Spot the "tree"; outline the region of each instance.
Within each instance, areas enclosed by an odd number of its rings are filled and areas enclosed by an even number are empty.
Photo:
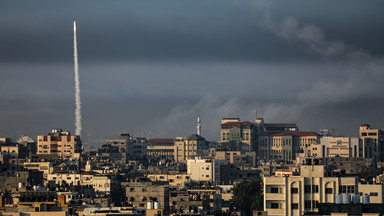
[[[251,215],[253,210],[263,210],[263,201],[262,182],[259,180],[245,181],[245,180],[236,184],[233,189],[233,201],[237,210],[241,210],[242,214],[244,214],[248,216]]]

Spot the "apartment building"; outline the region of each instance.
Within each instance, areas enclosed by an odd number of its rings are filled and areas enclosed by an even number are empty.
[[[343,194],[354,194],[359,192],[357,177],[339,177],[329,176],[325,166],[319,165],[304,165],[300,167],[300,176],[280,176],[264,177],[264,206],[269,215],[284,215],[289,216],[298,215],[302,215],[303,213],[317,211],[319,203],[335,203],[336,195]]]
[[[382,129],[374,129],[368,124],[362,124],[364,125],[360,125],[359,134],[362,143],[361,143],[359,151],[360,155],[361,156],[365,158],[370,158],[372,159],[374,163],[383,162],[384,162],[384,130]]]
[[[175,161],[183,163],[186,163],[188,159],[192,159],[196,157],[198,157],[205,156],[209,154],[209,148],[208,143],[205,139],[205,138],[201,136],[196,134],[193,134],[185,138],[181,137],[177,137],[175,140],[175,148],[174,148]]]
[[[148,141],[147,150],[147,154],[148,158],[154,158],[161,159],[174,160],[175,158],[175,148],[174,139],[151,139],[149,140]]]
[[[258,140],[259,146],[259,158],[263,160],[281,160],[288,161],[295,160],[296,154],[301,152],[307,154],[309,154],[305,152],[309,149],[308,147],[319,142],[320,135],[316,133],[309,131],[289,131],[285,132],[271,132],[266,134],[268,135],[259,136]]]
[[[64,158],[79,158],[82,151],[82,143],[79,135],[71,135],[69,131],[64,131],[61,129],[53,129],[52,132],[47,135],[41,135],[37,137],[38,145],[37,154],[55,154],[60,156]]]
[[[232,141],[246,144],[244,150],[249,152],[252,151],[256,151],[257,146],[256,143],[257,139],[255,138],[257,137],[256,128],[254,124],[246,121],[242,121],[241,122],[239,118],[223,118],[221,124],[221,142],[228,142]]]

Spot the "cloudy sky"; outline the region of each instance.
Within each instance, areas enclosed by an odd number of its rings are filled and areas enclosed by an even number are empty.
[[[62,128],[75,132],[74,118],[73,19],[77,20],[80,82],[81,87],[83,128],[82,135],[84,142],[89,145],[100,145],[104,139],[115,138],[122,132],[128,132],[137,137],[164,138],[189,135],[196,132],[196,118],[201,115],[203,136],[210,140],[219,140],[220,120],[224,117],[239,117],[243,120],[251,121],[255,119],[254,109],[268,122],[296,122],[301,130],[317,131],[321,128],[334,128],[341,135],[356,136],[360,124],[369,123],[376,128],[384,128],[384,41],[384,1],[330,0],[317,1],[313,0],[273,1],[237,0],[181,1],[177,0],[149,1],[13,1],[0,0],[0,9],[0,136],[16,138],[22,134],[34,137],[47,133],[53,128]]]

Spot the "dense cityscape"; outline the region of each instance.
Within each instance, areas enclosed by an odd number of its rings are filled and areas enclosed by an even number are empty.
[[[9,215],[91,215],[330,215],[336,213],[346,213],[357,215],[367,213],[383,214],[384,166],[384,130],[372,128],[369,124],[363,124],[358,127],[359,137],[336,137],[334,129],[322,129],[318,132],[301,131],[295,123],[265,123],[263,117],[252,121],[244,121],[237,118],[223,118],[219,129],[222,139],[218,141],[207,141],[202,135],[202,127],[199,116],[196,123],[197,131],[186,137],[145,139],[145,137],[134,137],[126,133],[108,140],[96,151],[83,151],[81,137],[62,129],[55,129],[39,136],[35,139],[23,136],[16,140],[9,138],[1,138],[0,215]]]
[[[65,0],[8,1],[0,0],[0,139],[0,216],[278,216],[384,216],[384,65],[382,39],[384,35],[384,2],[380,0],[365,2],[352,0],[332,1],[217,0],[203,1],[145,0],[137,1]]]

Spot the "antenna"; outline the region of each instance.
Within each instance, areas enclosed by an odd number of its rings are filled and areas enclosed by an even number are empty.
[[[254,109],[255,117],[255,122],[257,119],[258,111],[255,107]]]
[[[197,135],[201,136],[201,123],[200,116],[198,116],[197,121]]]

